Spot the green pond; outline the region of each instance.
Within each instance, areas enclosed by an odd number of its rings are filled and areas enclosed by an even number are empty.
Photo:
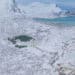
[[[25,45],[16,45],[18,39],[19,40],[22,42],[27,42],[33,39],[32,37],[25,35],[18,35],[20,36],[15,36],[12,38],[8,38],[8,41],[13,42],[11,43],[15,44],[15,47],[20,48],[28,47]]]

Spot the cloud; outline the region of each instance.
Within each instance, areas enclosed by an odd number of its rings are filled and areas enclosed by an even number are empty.
[[[75,0],[55,0],[55,3],[64,5],[68,6],[75,7]]]
[[[19,2],[17,3],[26,4],[34,2],[38,2],[49,3],[54,3],[61,4],[65,5],[63,4],[75,7],[75,0],[15,0]]]
[[[25,14],[31,17],[37,17],[44,18],[42,17],[46,18],[50,18],[57,17],[60,12],[62,12],[61,8],[57,7],[56,4],[46,4],[38,2],[35,2],[26,6],[23,6],[25,7],[21,10],[23,10],[27,13]]]

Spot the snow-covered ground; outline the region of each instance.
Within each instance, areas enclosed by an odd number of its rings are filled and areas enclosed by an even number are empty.
[[[38,22],[36,22],[30,18],[30,19],[26,17],[23,14],[19,13],[15,14],[14,12],[11,16],[10,12],[9,15],[1,17],[0,20],[0,75],[62,75],[61,73],[66,73],[63,75],[68,75],[70,74],[74,75],[75,69],[75,58],[74,60],[75,52],[75,26],[71,26],[69,27],[60,25],[59,27],[57,24],[46,24]],[[26,47],[20,48],[16,47],[12,42],[7,39],[9,38],[13,38],[14,36],[18,36],[21,35],[25,35],[29,36],[33,38],[33,40],[26,42],[22,42],[19,40],[17,40],[17,44],[20,45],[27,45]]]
[[[25,7],[22,5],[20,6],[22,10],[23,9],[25,11],[27,16],[33,17],[46,18],[52,18],[65,16],[64,12],[65,11],[61,9],[58,5],[54,4],[49,4],[51,5],[47,4],[46,4],[38,2],[33,2],[33,3],[25,6]]]

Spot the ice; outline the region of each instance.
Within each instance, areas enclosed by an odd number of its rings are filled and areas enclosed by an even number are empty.
[[[0,17],[0,75],[59,75],[59,72],[63,72],[61,68],[62,66],[64,70],[64,73],[68,73],[65,75],[68,75],[69,68],[70,66],[70,72],[74,73],[75,69],[75,59],[74,60],[75,52],[75,26],[71,26],[69,27],[65,26],[61,27],[56,24],[46,24],[34,21],[34,20],[28,17],[27,17],[26,13],[23,17],[23,14],[18,12],[11,14],[13,15],[9,14],[12,12],[7,12],[10,13],[4,16]],[[27,42],[23,42],[19,40],[17,40],[17,44],[23,46],[24,47],[18,48],[20,47],[15,47],[15,46],[12,42],[7,39],[9,38],[13,38],[15,36],[19,36],[21,35],[25,35],[29,36],[33,38],[33,40]],[[27,47],[25,47],[22,45],[27,45]],[[55,9],[55,5],[51,5],[54,7]],[[33,6],[35,6],[34,3]],[[36,4],[38,5],[37,2]],[[66,70],[64,69],[67,68]],[[25,16],[26,14],[26,18]],[[74,68],[72,68],[73,66]]]

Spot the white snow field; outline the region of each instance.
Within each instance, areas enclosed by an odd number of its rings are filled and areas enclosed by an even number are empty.
[[[3,16],[0,17],[0,75],[75,75],[75,41],[75,26],[68,26],[70,27],[60,25],[59,27],[57,24],[46,24],[38,22],[36,22],[30,18],[20,12],[19,11],[15,12],[8,11],[9,9],[5,10],[9,12],[7,13],[3,13]],[[2,3],[2,7],[4,7],[3,5],[7,6],[7,4],[5,4],[5,1],[8,3],[10,0],[1,0],[3,4]],[[1,8],[1,4],[0,6],[0,10],[2,10],[2,12],[6,12],[4,10],[7,8]],[[32,37],[33,38],[29,40],[30,37]],[[0,16],[2,14],[1,12]],[[16,9],[17,11],[17,6]]]
[[[64,14],[65,10],[63,10],[55,4],[49,4],[51,5],[47,4],[46,4],[38,2],[34,2],[30,4],[25,6],[25,7],[21,5],[18,7],[22,7],[20,8],[23,9],[26,13],[26,15],[32,17],[45,18],[55,18],[60,16],[61,17],[65,16],[65,12]]]

